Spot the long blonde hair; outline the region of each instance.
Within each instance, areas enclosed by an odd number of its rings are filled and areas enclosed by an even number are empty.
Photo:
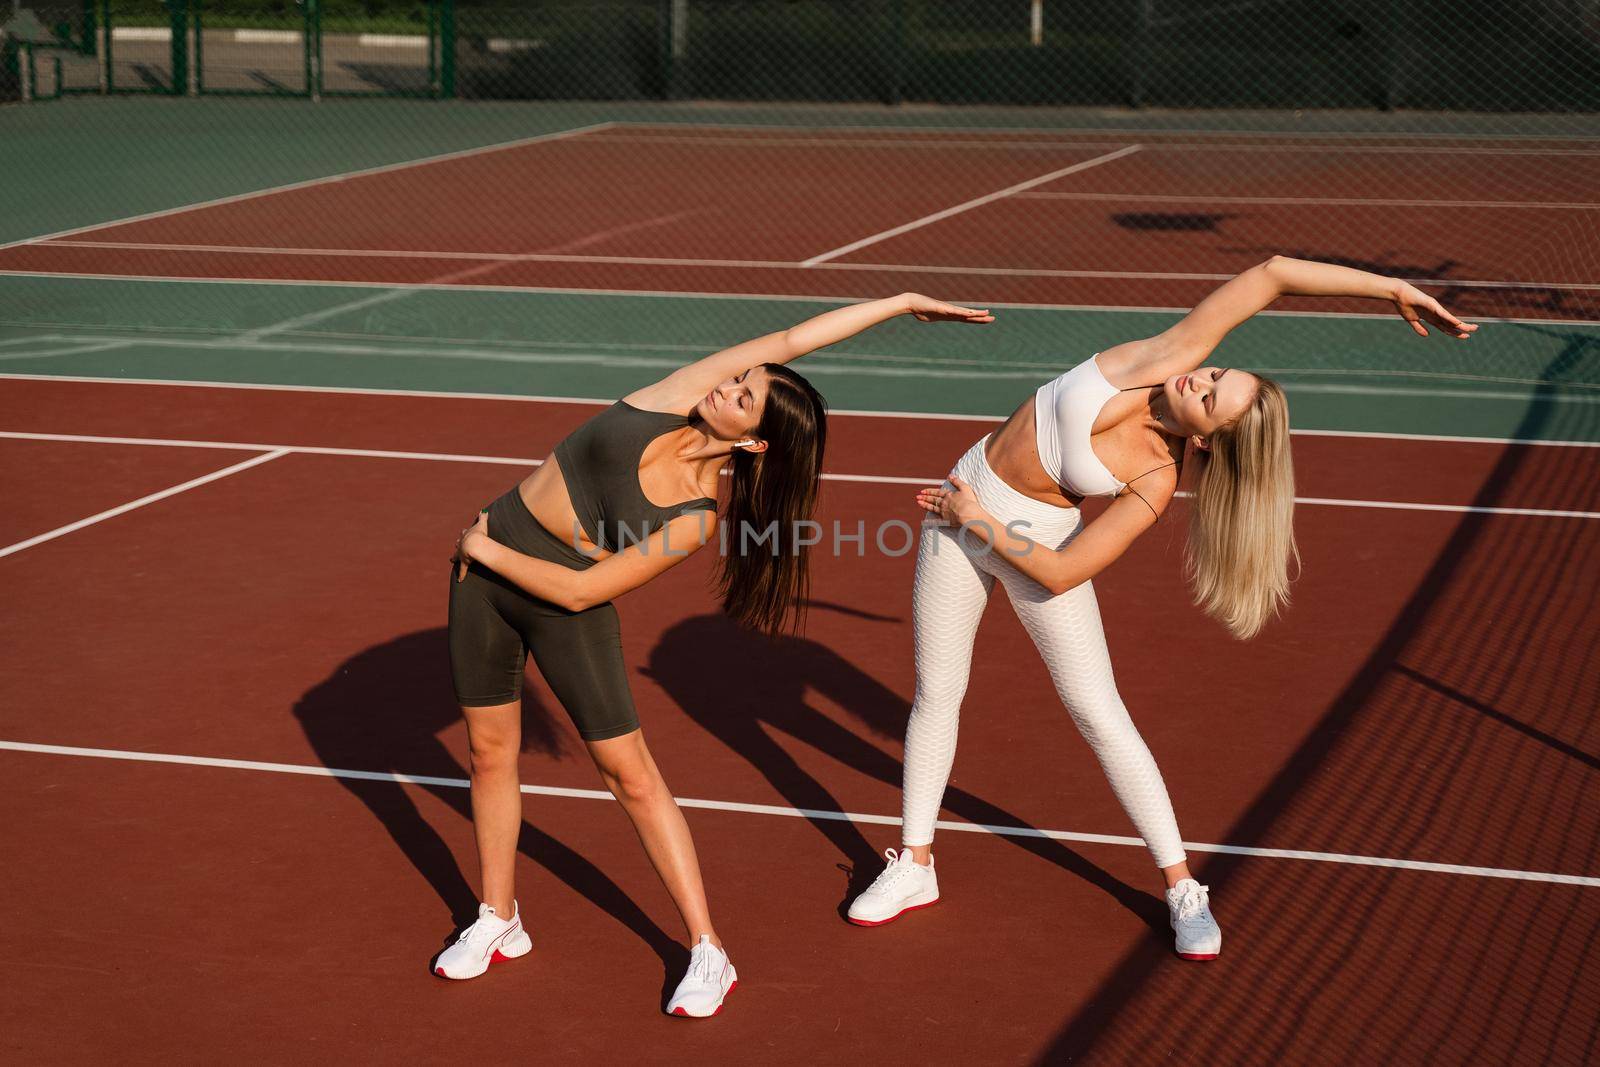
[[[1205,452],[1193,502],[1184,567],[1197,605],[1241,640],[1252,638],[1289,602],[1290,561],[1298,571],[1299,557],[1293,529],[1294,489],[1287,402],[1283,389],[1274,381],[1258,375],[1259,387],[1251,404],[1239,417],[1210,434],[1210,453]]]

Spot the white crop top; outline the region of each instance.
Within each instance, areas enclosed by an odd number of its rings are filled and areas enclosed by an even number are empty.
[[[1095,455],[1091,443],[1093,425],[1103,406],[1120,391],[1108,382],[1099,368],[1094,356],[1037,389],[1035,400],[1036,446],[1043,468],[1061,486],[1075,496],[1116,496],[1126,488]]]

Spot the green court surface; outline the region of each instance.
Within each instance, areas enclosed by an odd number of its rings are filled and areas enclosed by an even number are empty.
[[[15,277],[0,280],[0,369],[12,373],[596,398],[616,397],[703,352],[785,326],[831,306],[823,302],[750,298],[612,295]],[[1414,338],[1398,319],[1261,316],[1237,330],[1219,353],[1217,362],[1267,370],[1289,385],[1298,428],[1600,442],[1600,388],[1547,384],[1552,368],[1583,381],[1600,375],[1600,327],[1506,322],[1487,324],[1471,342]],[[1164,328],[1172,313],[1002,307],[993,327],[938,330],[899,320],[806,360],[806,367],[836,409],[1004,416],[1026,393],[1090,351]]]
[[[800,321],[832,304],[792,296],[375,286],[356,283],[155,280],[18,274],[0,275],[0,373],[597,398],[614,397],[701,353]],[[84,99],[0,110],[0,133],[8,161],[0,245],[232,195],[607,121],[842,126],[1227,130],[1244,121],[1227,113],[1187,114],[980,109],[795,108],[591,103],[583,104]],[[1374,315],[1266,314],[1234,332],[1214,361],[1271,373],[1286,383],[1300,429],[1600,442],[1600,323],[1551,319],[1489,321],[1471,342],[1416,337],[1377,307]],[[1158,331],[1175,320],[1174,309],[997,304],[998,321],[988,329],[934,329],[898,321],[806,360],[834,409],[1002,416],[1034,387],[1102,347]],[[1592,136],[1593,119],[1542,117],[1530,124],[1495,116],[1453,117],[1446,127],[1414,116],[1364,116],[1346,121],[1333,115],[1251,117],[1249,127],[1320,136],[1567,136]],[[455,189],[441,199],[439,211],[475,212],[472,189]]]

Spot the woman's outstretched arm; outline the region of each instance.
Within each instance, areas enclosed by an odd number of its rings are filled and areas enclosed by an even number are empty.
[[[816,350],[837,343],[898,315],[909,314],[924,322],[949,321],[983,324],[994,320],[987,311],[954,306],[913,292],[897,296],[843,307],[823,313],[786,330],[759,337],[709,355],[626,397],[628,403],[646,409],[688,413],[710,389],[763,363],[785,364]]]
[[[1459,339],[1468,339],[1478,326],[1462,322],[1426,293],[1402,280],[1333,264],[1276,256],[1234,277],[1209,295],[1179,322],[1155,337],[1119,345],[1099,354],[1100,369],[1118,387],[1150,384],[1197,369],[1229,332],[1283,296],[1316,296],[1389,300],[1417,334],[1427,336],[1426,322]]]
[[[597,561],[593,566],[581,571],[521,553],[488,537],[487,514],[481,512],[475,525],[461,532],[454,558],[457,564],[457,581],[463,580],[469,563],[476,562],[508,580],[531,595],[576,612],[606,602],[648,582],[700,549],[716,532],[716,514],[710,511],[696,511],[677,517],[642,541]]]

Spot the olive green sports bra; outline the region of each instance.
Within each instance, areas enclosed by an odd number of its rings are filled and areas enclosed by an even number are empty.
[[[651,533],[681,515],[697,511],[716,511],[717,501],[704,497],[664,507],[651,503],[639,483],[639,463],[648,444],[661,435],[689,424],[687,416],[640,409],[620,401],[587,421],[556,446],[554,453],[562,472],[572,506],[585,535],[599,548],[611,553],[645,540]]]

